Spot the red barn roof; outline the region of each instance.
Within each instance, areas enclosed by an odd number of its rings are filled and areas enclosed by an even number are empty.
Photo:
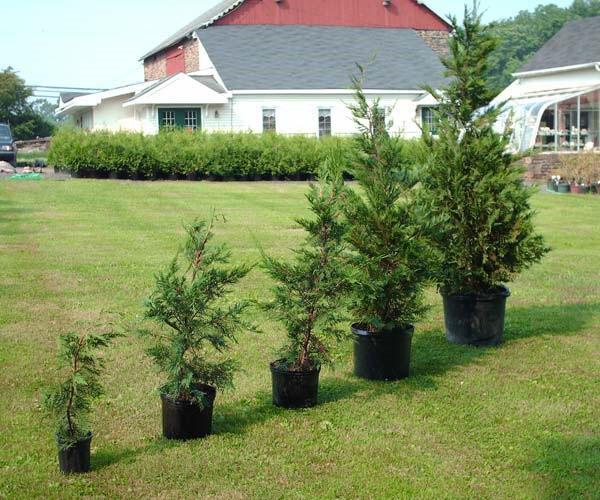
[[[450,31],[450,25],[420,0],[391,0],[387,6],[382,0],[223,0],[171,36],[141,58],[144,59],[169,47],[192,35],[194,31],[214,25],[292,25],[385,28]]]

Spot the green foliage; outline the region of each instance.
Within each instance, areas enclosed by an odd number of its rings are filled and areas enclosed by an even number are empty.
[[[60,348],[58,357],[61,370],[65,371],[64,381],[51,390],[44,392],[42,404],[47,413],[55,419],[56,425],[56,436],[60,449],[67,449],[86,437],[90,432],[88,417],[91,411],[92,402],[104,393],[99,379],[104,366],[104,362],[99,351],[109,346],[114,339],[120,335],[114,332],[82,335],[71,333],[60,336],[59,341]]]
[[[424,224],[428,225],[441,259],[437,279],[439,286],[449,293],[486,292],[503,283],[509,281],[518,273],[540,259],[548,251],[541,236],[534,233],[533,219],[534,214],[529,205],[530,191],[522,185],[522,169],[516,166],[508,148],[511,132],[497,133],[493,127],[502,108],[489,106],[493,93],[485,76],[489,67],[489,57],[497,45],[497,41],[489,27],[484,26],[476,9],[466,10],[464,22],[461,26],[455,18],[450,19],[456,33],[450,42],[450,55],[442,61],[452,82],[439,92],[428,89],[440,103],[438,110],[438,140],[425,133],[425,140],[429,148],[427,167],[422,177],[421,198]]]
[[[236,333],[241,328],[252,328],[240,317],[248,306],[247,302],[228,303],[224,300],[230,292],[230,288],[246,275],[250,269],[246,266],[225,267],[230,257],[230,252],[226,246],[212,244],[213,234],[212,230],[215,219],[214,213],[209,222],[198,220],[186,227],[187,239],[184,246],[166,270],[157,274],[155,289],[146,304],[145,317],[158,323],[163,327],[158,331],[145,329],[142,334],[151,338],[154,344],[146,351],[168,378],[161,388],[161,393],[177,401],[190,401],[202,406],[204,395],[199,386],[203,384],[223,388],[231,385],[236,366],[233,360],[226,358],[224,354],[236,340]],[[209,347],[218,353],[217,360],[209,355]]]
[[[291,371],[308,371],[323,363],[331,362],[329,340],[340,340],[344,332],[339,325],[345,319],[340,306],[348,284],[344,260],[344,237],[346,226],[342,219],[341,198],[345,190],[342,173],[333,160],[323,165],[319,185],[312,184],[306,196],[313,215],[313,219],[298,219],[297,223],[306,231],[307,235],[303,245],[295,251],[295,259],[290,262],[281,261],[263,254],[263,266],[267,273],[276,283],[273,289],[274,299],[263,304],[263,308],[284,325],[288,336],[288,342],[282,353]]]
[[[363,91],[361,80],[355,77],[356,103],[349,108],[361,133],[355,140],[356,149],[352,162],[351,171],[363,192],[349,190],[345,200],[345,213],[349,222],[348,241],[356,252],[353,261],[352,285],[354,298],[351,307],[356,320],[373,332],[396,328],[415,321],[424,313],[423,292],[428,276],[428,264],[430,252],[414,215],[412,187],[414,183],[410,157],[404,149],[404,141],[389,135],[378,100],[370,105]]]
[[[28,100],[32,96],[32,92],[30,88],[26,87],[25,82],[10,66],[0,72],[0,123],[10,123],[14,138],[18,140],[23,140],[50,136],[53,130],[53,125],[34,109]]]
[[[515,17],[494,23],[491,28],[491,32],[500,40],[498,47],[490,56],[490,61],[488,72],[491,86],[495,93],[499,93],[513,81],[512,74],[520,69],[533,55],[569,21],[587,17],[600,16],[600,0],[574,0],[571,6],[567,8],[561,8],[553,4],[543,5],[538,5],[533,12],[523,10]]]
[[[108,176],[111,172],[127,178],[159,178],[171,175],[187,175],[212,176],[225,179],[274,176],[292,178],[316,173],[320,165],[330,154],[333,149],[341,147],[350,149],[351,142],[347,139],[333,137],[320,140],[301,136],[288,137],[275,134],[227,133],[191,133],[181,130],[164,131],[155,136],[146,136],[137,133],[121,132],[115,133],[99,131],[91,133],[63,126],[53,137],[49,154],[49,163],[83,176]]]

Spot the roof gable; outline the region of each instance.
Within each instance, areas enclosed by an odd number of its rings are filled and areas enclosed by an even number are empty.
[[[349,89],[351,76],[357,72],[356,62],[367,67],[365,88],[376,90],[420,90],[422,85],[427,84],[438,88],[444,81],[444,69],[438,57],[414,30],[398,29],[304,26],[230,26],[212,26],[196,33],[228,90],[294,90]]]
[[[141,92],[137,93],[134,97],[125,103],[124,106],[155,104],[173,105],[194,104],[223,104],[227,102],[225,91],[212,77],[195,77],[182,73],[158,81]]]
[[[591,63],[600,62],[600,16],[569,22],[534,55],[518,72],[522,73]]]
[[[244,20],[231,21],[236,24],[270,24],[281,25],[279,24],[336,25],[370,27],[410,28],[427,30],[438,29],[450,31],[450,25],[421,0],[393,0],[389,7],[383,7],[381,0],[338,0],[341,4],[335,5],[335,0],[285,0],[281,2],[264,2],[260,0],[223,0],[199,16],[155,47],[140,58],[143,60],[191,36],[195,31],[220,22],[225,25],[224,17],[245,15],[252,10],[271,8],[271,20],[265,19],[264,15]],[[298,15],[298,8],[295,16],[289,17],[292,10],[287,2],[308,2],[313,3],[326,2],[327,10],[330,14],[330,19],[325,19],[321,8],[316,4],[300,10],[302,15]],[[365,10],[365,5],[370,13],[376,7],[381,18],[379,23],[359,15],[359,23],[351,21]],[[416,20],[419,11],[427,18],[426,22]],[[402,24],[398,21],[408,15],[409,17]]]

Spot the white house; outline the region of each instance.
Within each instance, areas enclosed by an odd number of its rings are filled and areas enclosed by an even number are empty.
[[[177,32],[143,57],[146,82],[92,94],[64,96],[57,111],[57,115],[71,115],[78,126],[90,130],[127,130],[155,134],[163,127],[178,126],[209,131],[275,131],[282,134],[299,134],[315,136],[353,134],[356,129],[346,105],[352,100],[351,75],[357,73],[356,63],[366,66],[365,91],[370,97],[379,99],[394,132],[410,137],[419,135],[422,122],[432,123],[431,106],[435,104],[422,88],[425,84],[437,87],[444,83],[444,70],[438,55],[446,49],[450,27],[421,1],[415,0],[267,0],[225,0]]]
[[[600,16],[569,23],[537,52],[535,56],[515,75],[517,79],[496,98],[495,103],[507,102],[505,119],[510,118],[514,129],[513,149],[523,152],[534,149],[543,152],[559,152],[600,151]]]

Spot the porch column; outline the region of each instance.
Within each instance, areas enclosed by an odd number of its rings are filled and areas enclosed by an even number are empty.
[[[579,153],[580,149],[581,127],[581,96],[578,96],[577,99],[577,150]]]

